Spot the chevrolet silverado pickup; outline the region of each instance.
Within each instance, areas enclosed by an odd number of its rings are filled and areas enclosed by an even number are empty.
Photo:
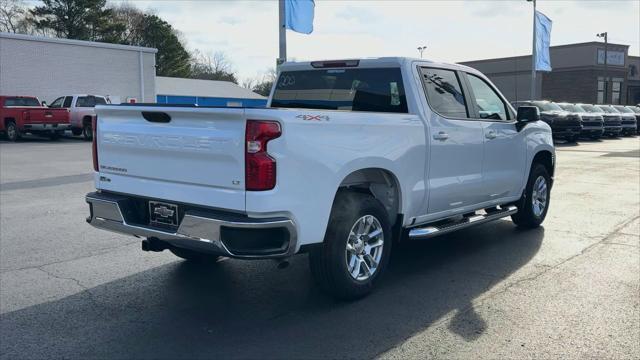
[[[64,133],[64,131],[70,128],[69,117],[69,111],[66,109],[50,109],[42,105],[38,99],[34,97],[20,96],[0,96],[0,132],[4,133],[8,140],[13,141],[17,141],[25,133],[48,136],[55,139]]]
[[[580,135],[584,137],[588,137],[595,140],[599,139],[603,136],[604,132],[604,120],[602,116],[597,114],[588,112],[578,104],[562,103],[557,103],[561,108],[573,114],[580,116],[582,126],[582,130]]]
[[[614,109],[606,105],[594,105],[594,107],[600,111],[604,119],[605,135],[612,137],[617,137],[622,134],[623,129],[622,122],[622,117],[620,113]]]
[[[142,238],[142,250],[152,251],[168,250],[187,260],[214,263],[219,256],[247,259],[273,258],[282,266],[293,254],[308,253],[311,273],[321,288],[341,299],[356,299],[369,293],[385,270],[394,241],[402,239],[426,239],[509,216],[518,227],[531,228],[541,225],[548,211],[554,175],[555,153],[550,126],[539,120],[538,108],[524,106],[515,111],[487,77],[470,67],[405,58],[380,58],[372,59],[286,63],[281,66],[266,108],[227,108],[150,105],[144,104],[96,107],[93,146],[96,191],[85,195],[89,206],[88,222],[95,227]]]
[[[622,122],[622,133],[626,135],[636,135],[638,127],[637,122],[636,115],[634,111],[624,106],[620,105],[611,105],[612,108],[617,111],[621,114]]]
[[[583,129],[582,122],[580,115],[565,110],[555,103],[548,101],[521,101],[514,104],[518,106],[534,106],[538,108],[541,114],[541,120],[551,126],[553,137],[559,139],[563,139],[569,142],[575,142],[581,134]]]
[[[92,119],[95,114],[94,106],[108,104],[109,102],[107,98],[102,96],[82,94],[84,95],[69,95],[60,97],[54,100],[49,106],[51,108],[65,108],[69,110],[70,114],[70,121],[72,134],[75,136],[82,135],[84,139],[88,141],[91,140],[92,135],[92,131],[91,127],[92,123]]]

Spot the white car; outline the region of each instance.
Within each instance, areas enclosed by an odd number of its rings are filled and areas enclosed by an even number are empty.
[[[96,95],[80,94],[82,95],[70,95],[57,98],[48,106],[51,108],[68,108],[70,113],[70,120],[72,133],[76,136],[82,135],[85,140],[91,140],[92,136],[92,119],[95,115],[95,106],[109,104],[107,97]]]
[[[385,269],[394,240],[403,238],[424,239],[508,216],[520,227],[537,227],[544,221],[548,209],[555,165],[555,154],[550,127],[540,120],[536,107],[520,107],[517,114],[497,89],[483,74],[469,67],[404,58],[381,58],[373,59],[287,63],[282,65],[266,108],[225,108],[152,106],[97,106],[98,117],[94,145],[95,192],[86,195],[91,210],[87,222],[98,228],[141,237],[143,250],[160,251],[167,249],[185,259],[212,262],[220,256],[248,259],[273,258],[286,265],[286,258],[301,252],[309,252],[312,275],[325,290],[340,298],[353,299],[367,295]]]

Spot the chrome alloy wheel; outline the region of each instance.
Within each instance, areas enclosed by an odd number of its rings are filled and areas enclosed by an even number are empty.
[[[375,274],[382,258],[384,242],[384,235],[381,223],[373,215],[365,215],[357,220],[351,228],[346,245],[346,255],[345,257],[348,271],[355,280],[363,281],[368,279]]]
[[[532,206],[533,212],[536,217],[541,217],[547,205],[548,191],[547,183],[545,177],[539,176],[536,180],[533,187],[532,196]]]

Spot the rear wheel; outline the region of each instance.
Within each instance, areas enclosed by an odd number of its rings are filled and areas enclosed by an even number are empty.
[[[82,132],[83,138],[83,139],[87,141],[91,141],[93,135],[91,122],[85,121],[83,124]]]
[[[14,141],[14,142],[20,139],[20,133],[15,123],[16,122],[9,120],[6,124],[5,128],[6,136],[9,141]]]
[[[199,252],[187,249],[177,247],[173,247],[169,249],[173,254],[181,258],[192,262],[205,263],[215,263],[220,257],[220,256],[209,254]]]
[[[551,185],[550,176],[545,166],[536,162],[532,168],[524,194],[518,203],[518,212],[511,216],[514,223],[520,227],[531,228],[538,227],[545,219],[549,206]]]
[[[328,228],[322,246],[316,248],[311,251],[309,256],[312,275],[319,284],[323,290],[340,299],[351,300],[357,299],[365,296],[371,292],[387,265],[391,249],[391,229],[386,211],[383,205],[371,195],[341,191],[334,202]]]
[[[78,136],[82,135],[83,131],[83,129],[79,128],[72,128],[72,135],[77,136]]]

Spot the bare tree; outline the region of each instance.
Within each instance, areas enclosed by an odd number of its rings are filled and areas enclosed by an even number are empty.
[[[198,79],[215,80],[230,81],[235,83],[239,83],[233,71],[233,67],[230,59],[224,52],[220,51],[213,53],[213,55],[205,54],[196,49],[192,54],[192,77]]]
[[[26,6],[22,0],[0,0],[0,31],[14,33],[32,33],[31,29],[29,25],[28,16],[28,11]]]

